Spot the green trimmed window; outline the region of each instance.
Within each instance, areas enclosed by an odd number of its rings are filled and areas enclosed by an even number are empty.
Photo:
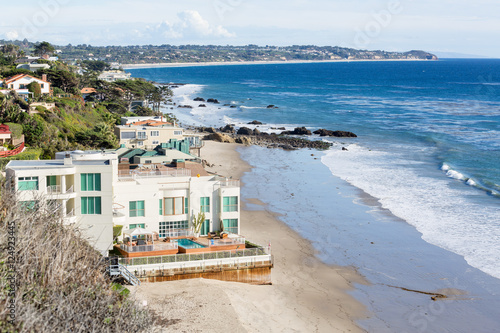
[[[238,210],[238,197],[236,196],[231,196],[229,197],[223,197],[223,212],[237,212]]]
[[[34,200],[30,201],[21,201],[20,204],[21,209],[24,210],[28,211],[33,210],[38,208],[38,202],[37,200]]]
[[[204,221],[201,228],[200,235],[206,236],[210,230],[210,220],[208,219]]]
[[[190,198],[186,197],[184,199],[184,213],[187,214],[189,213],[189,199]]]
[[[230,233],[238,234],[238,219],[224,219],[223,222],[224,227],[224,231],[226,231]]]
[[[98,215],[102,214],[101,201],[101,197],[81,197],[81,214],[84,215]]]
[[[144,201],[130,201],[129,204],[129,216],[132,217],[144,217],[145,215],[145,205]]]
[[[36,177],[19,177],[18,180],[18,190],[20,191],[33,190],[38,190],[39,188],[39,180],[38,176],[34,176]]]
[[[204,213],[210,213],[210,197],[201,197],[200,200],[200,211]]]
[[[82,174],[81,175],[81,190],[84,191],[101,191],[101,174],[99,173],[84,173]]]
[[[50,186],[56,186],[57,184],[57,176],[48,176],[46,177],[47,183],[48,188]]]
[[[145,224],[144,223],[142,224],[129,224],[129,229],[142,228],[144,229],[145,228]]]
[[[163,199],[159,199],[159,215],[163,215]]]

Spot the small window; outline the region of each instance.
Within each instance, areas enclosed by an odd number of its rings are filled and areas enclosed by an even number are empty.
[[[144,144],[144,142],[140,141],[138,141],[137,144],[139,146],[143,146]]]
[[[129,224],[129,229],[142,228],[144,229],[145,228],[145,224]]]
[[[159,131],[151,131],[151,136],[154,137],[160,136],[159,135]]]
[[[153,146],[154,145],[158,145],[159,143],[159,141],[152,141]]]
[[[223,197],[223,212],[237,212],[238,210],[238,197],[236,196],[232,196],[230,197]]]
[[[42,90],[44,88],[44,84],[42,82],[41,86]]]
[[[174,135],[182,135],[182,131],[174,131]]]
[[[99,173],[84,173],[82,174],[81,175],[81,190],[84,191],[101,191],[101,174]]]
[[[101,197],[81,197],[81,214],[84,215],[98,215],[102,214],[101,205]]]
[[[147,137],[146,132],[137,132],[137,138],[140,139],[146,139]]]
[[[129,204],[129,216],[132,217],[144,217],[145,215],[145,206],[144,201],[130,201]]]
[[[238,234],[238,219],[224,219],[223,222],[224,227],[224,231],[235,234]]]
[[[38,177],[36,176],[34,177],[19,177],[18,180],[18,191],[34,190],[38,190],[39,188],[39,184]]]
[[[201,197],[200,200],[200,211],[203,213],[210,213],[210,198],[208,197]]]

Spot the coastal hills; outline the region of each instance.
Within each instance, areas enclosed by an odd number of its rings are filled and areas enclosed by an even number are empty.
[[[243,46],[197,45],[145,45],[123,46],[94,46],[85,44],[75,45],[69,44],[65,46],[56,46],[59,58],[64,61],[100,60],[113,64],[145,64],[168,63],[245,62],[260,61],[323,61],[346,60],[438,60],[437,56],[428,52],[417,50],[405,52],[391,52],[380,50],[361,50],[336,46],[295,45],[291,46],[260,46],[251,44]],[[6,41],[0,40],[0,44],[17,44],[22,50],[31,48],[35,45],[27,40],[21,41]]]

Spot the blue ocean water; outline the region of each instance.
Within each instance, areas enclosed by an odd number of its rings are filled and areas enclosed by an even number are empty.
[[[500,279],[500,127],[500,60],[452,59],[436,61],[419,61],[355,62],[255,65],[211,66],[130,70],[134,77],[142,77],[159,82],[190,83],[175,90],[177,103],[194,105],[193,109],[174,109],[167,112],[174,112],[184,124],[201,124],[219,126],[230,123],[242,126],[253,119],[266,123],[258,129],[271,131],[275,127],[305,126],[312,130],[320,128],[351,131],[359,136],[355,139],[328,139],[335,143],[331,150],[324,153],[320,160],[337,176],[379,200],[382,206],[415,227],[426,241],[463,256],[469,264]],[[221,104],[200,108],[192,97],[218,98]],[[279,108],[266,108],[272,104]],[[347,147],[348,151],[342,151],[340,147]]]

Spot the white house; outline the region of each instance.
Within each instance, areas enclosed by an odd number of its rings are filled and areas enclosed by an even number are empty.
[[[127,125],[116,125],[114,131],[119,141],[120,145],[123,145],[128,148],[153,149],[160,144],[168,142],[172,139],[181,140],[184,138],[183,129],[174,124],[157,120],[143,120]]]
[[[38,82],[40,85],[42,94],[51,94],[51,83],[47,82],[47,77],[44,73],[41,80],[30,75],[24,74],[19,74],[2,80],[0,80],[0,86],[4,89],[3,93],[8,93],[8,90],[14,90],[20,94],[28,94],[28,90],[27,86],[33,82]]]
[[[89,151],[57,152],[55,160],[26,161],[16,160],[10,161],[6,167],[6,177],[24,207],[45,207],[61,214],[66,223],[76,223],[89,242],[105,256],[113,243],[113,225],[124,225],[124,231],[138,227],[143,227],[158,232],[161,237],[165,237],[174,230],[191,228],[193,217],[204,211],[206,220],[202,227],[201,234],[221,230],[221,222],[227,232],[238,234],[240,230],[240,191],[239,182],[207,173],[200,164],[181,161],[172,166],[155,165],[142,169],[130,169],[128,163],[120,164],[115,153]]]
[[[18,69],[25,69],[35,72],[41,69],[50,69],[51,65],[47,64],[27,63],[25,64],[20,64],[15,67]]]
[[[117,70],[113,70],[111,71],[105,71],[101,73],[98,77],[99,81],[100,80],[111,82],[113,82],[119,80],[127,80],[131,78],[131,73],[127,73],[123,71]]]

